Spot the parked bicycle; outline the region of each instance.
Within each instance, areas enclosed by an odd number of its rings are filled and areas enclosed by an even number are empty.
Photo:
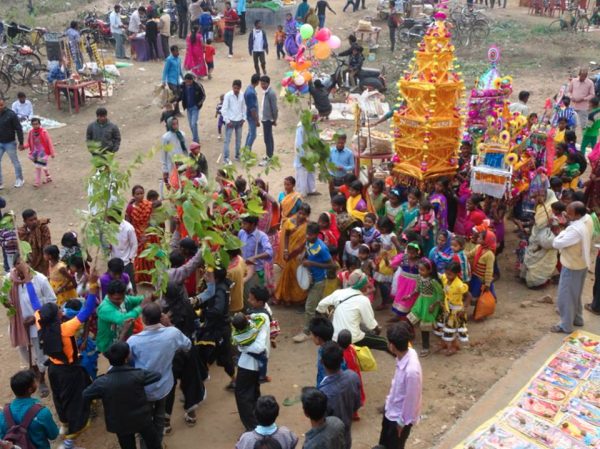
[[[586,9],[580,8],[576,3],[571,3],[568,9],[557,19],[551,22],[548,26],[548,30],[552,32],[564,31],[575,32],[585,32],[589,30],[590,22]]]
[[[37,94],[47,94],[49,88],[47,80],[48,76],[48,71],[45,65],[42,65],[39,58],[30,48],[21,46],[15,45],[12,52],[6,52],[0,56],[0,72],[9,77],[8,88],[13,83],[17,85],[28,86]]]

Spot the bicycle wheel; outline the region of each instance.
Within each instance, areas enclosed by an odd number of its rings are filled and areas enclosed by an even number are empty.
[[[578,32],[586,32],[588,31],[590,26],[590,22],[588,18],[584,16],[579,18],[576,23],[575,30]]]
[[[36,67],[34,68],[29,68],[28,83],[27,83],[36,94],[44,95],[48,95],[49,91],[48,74],[48,70],[42,67]]]
[[[7,74],[2,71],[0,71],[0,99],[6,99],[10,88],[11,82],[10,78]]]
[[[490,27],[488,22],[483,20],[477,20],[475,21],[474,21],[471,27],[471,31],[477,30],[476,31],[476,35],[480,37],[483,37],[484,39],[488,37],[490,33]]]
[[[554,32],[565,31],[568,27],[566,23],[563,19],[556,19],[549,24],[547,28],[549,32]]]

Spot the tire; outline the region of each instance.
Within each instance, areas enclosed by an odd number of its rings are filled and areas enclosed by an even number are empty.
[[[37,54],[33,53],[31,54],[26,56],[25,59],[27,60],[31,60],[32,64],[37,67],[37,66],[41,66],[42,64],[40,57]]]
[[[9,89],[10,89],[11,83],[10,77],[5,73],[2,71],[0,71],[0,99],[5,99],[7,98]]]
[[[472,23],[471,27],[471,31],[478,29],[480,34],[485,34],[484,38],[488,37],[490,33],[490,27],[488,22],[484,20],[477,20]]]
[[[549,24],[547,28],[549,32],[555,32],[564,31],[568,28],[564,20],[562,19],[556,19]]]
[[[410,43],[411,39],[410,33],[409,29],[403,29],[398,33],[398,37],[401,42],[406,43]]]
[[[28,83],[34,93],[41,95],[48,95],[49,91],[48,74],[48,70],[40,67],[36,67],[30,74],[28,81]]]
[[[590,26],[590,22],[588,18],[586,17],[582,17],[577,20],[575,28],[577,32],[586,32],[589,30]]]
[[[489,27],[485,24],[476,22],[470,30],[468,36],[468,45],[479,45],[483,44],[489,35],[490,31]]]

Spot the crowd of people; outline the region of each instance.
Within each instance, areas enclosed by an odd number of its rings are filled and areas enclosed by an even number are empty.
[[[461,145],[457,173],[420,188],[377,177],[373,171],[362,181],[346,134],[338,131],[330,147],[328,192],[318,192],[314,174],[303,166],[309,129],[298,123],[295,135],[294,177],[285,172],[283,191],[273,196],[265,180],[230,176],[227,166],[240,159],[242,146],[251,150],[262,126],[265,148],[264,166],[275,154],[273,131],[278,122],[278,99],[267,71],[268,38],[259,20],[248,34],[248,49],[255,69],[244,92],[241,80],[235,79],[216,110],[220,130],[225,125],[222,167],[209,182],[209,163],[201,151],[199,115],[207,96],[200,80],[213,74],[215,49],[211,44],[213,6],[207,2],[178,0],[180,38],[187,40],[183,64],[176,44],[160,43],[171,52],[164,62],[161,81],[174,94],[160,115],[167,128],[161,139],[160,163],[164,188],[177,190],[187,183],[224,199],[241,226],[236,235],[242,247],[229,251],[229,265],[212,267],[203,260],[198,237],[189,233],[182,218],[166,220],[159,212],[163,201],[158,191],[135,185],[125,209],[111,214],[119,230],[108,250],[106,270],[79,245],[76,231],[67,230],[57,246],[50,233],[49,221],[28,208],[22,211],[20,227],[0,230],[4,267],[12,284],[9,296],[14,313],[10,318],[10,340],[29,369],[15,373],[10,382],[15,398],[0,415],[0,448],[45,449],[61,434],[63,448],[72,449],[93,415],[94,404],[102,401],[106,431],[116,434],[122,449],[135,449],[138,434],[147,448],[162,448],[163,437],[172,434],[172,417],[179,385],[185,424],[193,427],[199,419],[195,411],[206,396],[205,382],[215,363],[226,371],[244,432],[236,448],[294,449],[298,444],[298,430],[277,425],[279,406],[276,397],[261,394],[261,383],[274,381],[267,371],[281,328],[275,316],[279,306],[302,305],[304,327],[292,340],[298,344],[311,340],[318,349],[314,385],[301,389],[302,410],[311,425],[303,440],[305,449],[349,449],[352,445],[352,426],[366,400],[361,371],[373,357],[370,349],[397,358],[383,413],[379,449],[404,449],[412,428],[420,420],[422,384],[420,359],[440,353],[453,357],[469,339],[468,328],[484,294],[502,302],[494,284],[501,275],[497,257],[505,250],[506,224],[512,222],[519,232],[516,266],[526,287],[541,288],[558,281],[557,306],[561,320],[549,330],[566,334],[583,325],[583,309],[600,316],[600,259],[597,259],[593,302],[584,306],[581,298],[587,271],[592,268],[591,252],[600,201],[599,101],[584,69],[572,80],[550,124],[556,157],[533,162],[530,188],[508,199],[474,194],[469,183],[474,144],[467,138]],[[20,188],[24,182],[17,151],[26,149],[35,169],[34,188],[52,181],[48,164],[55,154],[51,136],[41,125],[25,95],[20,93],[10,110],[0,98],[0,158],[8,152]],[[154,265],[144,252],[158,238],[152,228],[167,225],[173,229],[167,287],[155,293],[149,273]],[[324,27],[326,10],[335,13],[325,0],[317,2],[316,11],[304,0],[275,36],[278,58],[286,52],[296,21]],[[107,153],[120,151],[121,132],[104,107],[96,109],[96,120],[88,125],[85,139]],[[139,7],[126,31],[156,38],[168,24],[151,9]],[[235,26],[245,33],[245,1],[224,5],[225,41],[232,56]],[[528,128],[538,127],[537,115],[528,109],[529,92],[522,91],[509,110],[528,117]],[[111,18],[117,57],[124,57],[124,30],[117,5]],[[309,197],[325,193],[331,198],[327,211],[313,211]],[[260,216],[246,214],[247,201],[256,191],[263,207]],[[61,429],[39,400],[51,396]],[[179,103],[187,114],[191,136],[186,136],[180,125]],[[311,126],[332,111],[321,101]],[[387,312],[387,331],[376,319],[375,312]],[[18,241],[29,243],[30,252],[23,257]],[[100,355],[108,361],[109,370],[98,369]],[[21,128],[25,120],[33,126],[26,137]],[[243,124],[249,127],[243,146]],[[235,132],[233,159],[229,149]],[[589,163],[591,175],[583,181]],[[264,97],[259,104],[259,85]]]

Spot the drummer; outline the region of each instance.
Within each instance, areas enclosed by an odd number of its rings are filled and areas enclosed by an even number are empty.
[[[323,295],[325,285],[327,270],[335,266],[326,244],[319,238],[320,228],[318,224],[314,222],[310,222],[307,226],[306,245],[306,251],[304,260],[302,265],[309,270],[311,279],[308,289],[308,294],[305,306],[305,324],[303,332],[293,337],[293,342],[300,343],[308,339],[309,331],[308,327],[311,320],[315,315],[316,308]]]
[[[273,250],[268,237],[265,233],[257,228],[259,220],[257,216],[245,216],[242,220],[242,228],[239,232],[238,237],[242,244],[242,255],[247,265],[251,265],[253,274],[244,284],[244,300],[246,301],[252,286],[265,286],[264,262],[271,262],[273,255]]]

